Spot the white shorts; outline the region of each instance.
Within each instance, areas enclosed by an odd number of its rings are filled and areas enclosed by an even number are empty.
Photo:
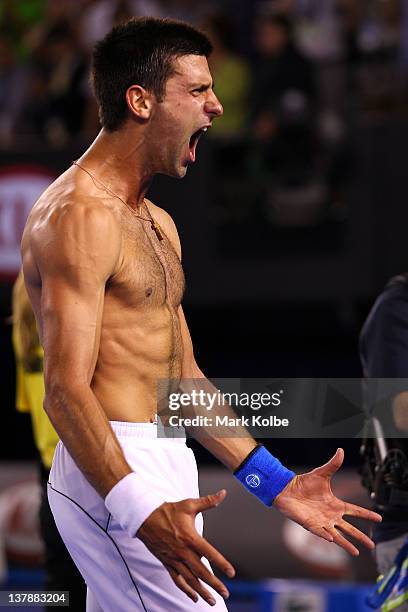
[[[129,612],[138,610],[148,612],[186,612],[192,610],[225,612],[226,608],[224,601],[211,587],[205,585],[217,602],[213,608],[200,598],[198,603],[194,603],[176,587],[166,569],[138,538],[130,538],[106,509],[103,499],[88,482],[79,469],[63,444],[59,442],[56,449],[48,486],[48,498],[59,531],[69,552],[88,586],[87,612]],[[197,468],[193,452],[187,447],[183,438],[165,439],[157,438],[157,425],[148,423],[110,422],[119,441],[129,465],[145,479],[164,500],[173,501],[199,497]],[[202,534],[203,522],[201,513],[196,520],[196,529]]]

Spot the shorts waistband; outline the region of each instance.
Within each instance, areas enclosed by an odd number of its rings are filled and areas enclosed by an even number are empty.
[[[120,439],[126,438],[147,439],[153,439],[159,443],[170,444],[176,444],[185,445],[186,441],[186,437],[179,434],[177,437],[158,437],[158,425],[155,423],[148,423],[113,421],[109,421],[112,428],[116,436]]]

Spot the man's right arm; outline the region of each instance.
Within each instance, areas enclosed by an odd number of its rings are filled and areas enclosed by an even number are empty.
[[[98,353],[106,281],[114,273],[119,261],[121,241],[117,222],[110,211],[101,207],[78,203],[70,206],[57,217],[50,221],[46,231],[37,236],[31,236],[30,244],[41,278],[41,313],[42,341],[45,352],[44,371],[46,392],[44,407],[57,432],[83,473],[98,492],[104,497],[118,481],[131,472],[102,408],[90,387]]]
[[[195,518],[198,513],[216,506],[224,499],[225,491],[199,499],[168,503],[158,497],[128,464],[103,410],[92,390],[91,383],[98,354],[106,281],[119,269],[121,253],[121,232],[114,214],[104,208],[78,204],[59,214],[59,218],[50,222],[46,234],[42,232],[30,237],[30,256],[23,258],[23,269],[33,254],[41,279],[41,318],[42,340],[45,355],[44,366],[46,393],[44,407],[57,432],[81,471],[104,499],[108,509],[131,536],[138,536],[167,569],[176,585],[194,601],[200,596],[208,602],[213,603],[212,597],[200,580],[208,584],[225,597],[229,594],[221,581],[208,570],[201,560],[204,555],[216,566],[231,577],[235,573],[230,563],[195,530]]]

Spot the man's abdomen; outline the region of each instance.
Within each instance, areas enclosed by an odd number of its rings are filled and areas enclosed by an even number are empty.
[[[134,320],[132,327],[126,319],[123,326],[102,329],[98,358],[92,382],[93,390],[109,419],[133,422],[145,422],[151,420],[157,411],[157,403],[167,385],[166,381],[171,380],[173,385],[178,381],[181,375],[182,349],[178,319],[172,312],[165,312],[161,318],[144,316],[142,321]]]

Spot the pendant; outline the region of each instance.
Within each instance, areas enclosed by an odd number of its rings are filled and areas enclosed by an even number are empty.
[[[155,233],[158,240],[161,241],[163,240],[163,236],[162,231],[160,226],[156,221],[152,220],[151,223],[151,227]]]

